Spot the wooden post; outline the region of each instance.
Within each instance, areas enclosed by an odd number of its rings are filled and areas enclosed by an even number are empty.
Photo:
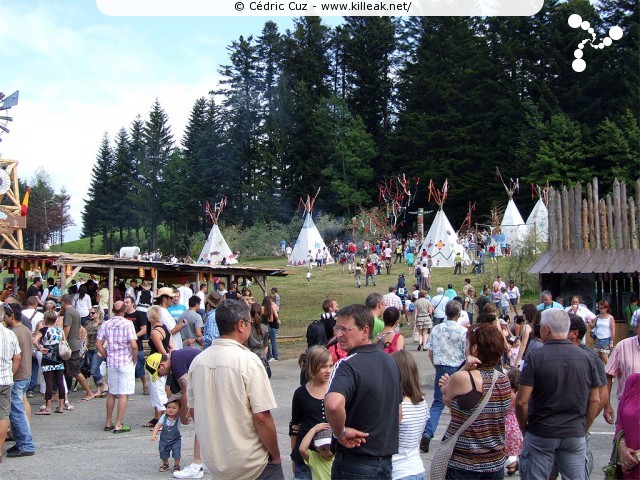
[[[569,193],[565,185],[562,191],[562,204],[561,219],[561,223],[563,230],[563,250],[571,250],[570,239],[571,231],[570,227],[569,214]]]
[[[584,248],[582,240],[582,229],[587,227],[583,226],[582,209],[582,188],[580,183],[578,182],[575,187],[574,194],[574,204],[573,208],[575,220],[574,221],[575,226],[575,230],[573,234],[575,245],[574,250],[580,250]]]
[[[613,186],[613,213],[614,221],[615,247],[617,249],[623,249],[623,233],[622,224],[621,201],[620,195],[621,191],[620,187],[620,183],[616,177]]]
[[[555,189],[552,186],[549,190],[548,211],[548,224],[549,246],[549,250],[559,250],[557,232],[557,224],[556,199],[557,197]]]
[[[613,208],[614,210],[611,194],[606,194],[606,209],[607,215],[606,219],[608,232],[608,239],[609,249],[613,249],[617,248],[615,244],[615,237],[613,216]]]
[[[590,218],[589,212],[588,203],[587,199],[582,199],[582,220],[583,224],[582,239],[582,249],[590,249],[591,247],[589,237],[589,230],[587,227],[589,224],[589,216]]]
[[[629,223],[627,207],[627,201],[626,184],[624,181],[620,183],[620,206],[621,216],[622,244],[622,248],[626,249],[630,249],[629,232]]]
[[[595,249],[596,245],[595,234],[595,218],[597,215],[597,204],[594,204],[593,197],[593,188],[591,183],[587,183],[587,202],[588,230],[588,248]]]
[[[601,249],[601,239],[602,239],[600,227],[600,221],[601,217],[597,214],[594,214],[595,228],[596,249]],[[593,177],[593,208],[599,208],[599,204],[598,183],[597,177]]]
[[[639,249],[639,234],[637,225],[637,221],[635,211],[635,203],[633,197],[629,197],[628,201],[629,205],[630,233],[631,249]]]
[[[635,188],[636,192],[636,196],[635,201],[637,211],[636,212],[636,219],[637,223],[640,223],[640,177],[636,182]]]
[[[598,214],[599,221],[598,225],[601,225],[601,231],[602,235],[601,242],[598,246],[598,248],[609,249],[609,239],[607,229],[607,211],[606,204],[604,199],[600,199],[599,204],[599,216]]]
[[[108,278],[109,297],[108,306],[108,316],[110,319],[113,315],[112,313],[113,309],[114,287],[114,282],[115,278],[114,273],[114,267],[109,267]]]

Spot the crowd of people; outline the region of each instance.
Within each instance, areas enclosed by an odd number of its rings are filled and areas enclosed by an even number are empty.
[[[539,305],[520,305],[520,292],[513,279],[505,283],[500,276],[478,294],[467,277],[459,293],[452,286],[435,288],[435,296],[419,281],[410,292],[402,274],[386,294],[370,293],[362,303],[340,308],[335,298],[323,301],[322,314],[307,330],[308,349],[300,358],[300,385],[293,394],[289,430],[294,478],[495,479],[520,472],[521,478],[588,478],[594,467],[588,440],[588,429],[601,411],[618,432],[621,468],[626,478],[638,478],[640,354],[640,309],[634,295],[629,309],[630,337],[614,345],[615,325],[608,302],[599,302],[597,316],[576,295],[566,308],[546,290],[541,293]],[[143,394],[149,395],[150,441],[158,441],[159,472],[171,471],[175,478],[201,478],[208,471],[215,478],[284,478],[272,409],[277,408],[270,381],[271,363],[279,359],[280,298],[276,287],[258,304],[248,288],[220,281],[210,293],[206,283],[195,287],[185,279],[178,289],[166,285],[151,293],[149,284],[131,279],[109,312],[103,305],[104,282],[87,281],[63,291],[58,280],[34,278],[23,309],[20,298],[6,296],[0,315],[0,448],[9,428],[15,444],[5,452],[7,457],[31,456],[37,452],[29,421],[30,404],[39,383],[43,401],[36,415],[71,412],[68,391],[77,388],[84,390],[83,402],[106,396],[104,431],[119,435],[132,430],[125,420],[129,398],[140,378]],[[427,398],[421,388],[417,363],[408,348],[417,344],[417,350],[426,352],[435,370],[433,398]],[[430,451],[445,405],[452,414],[428,474],[419,453]],[[180,425],[195,423],[193,463],[182,465]],[[403,321],[413,327],[413,345],[399,330]],[[610,399],[615,382],[619,409],[616,416]],[[587,331],[596,338],[593,350],[584,343]]]

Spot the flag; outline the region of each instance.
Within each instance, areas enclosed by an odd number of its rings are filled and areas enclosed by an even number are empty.
[[[28,205],[30,192],[30,188],[27,188],[26,192],[21,205],[21,216],[26,216],[28,211]]]

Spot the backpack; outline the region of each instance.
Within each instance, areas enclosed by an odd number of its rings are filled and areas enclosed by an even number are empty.
[[[315,320],[308,326],[306,334],[307,343],[308,347],[316,345],[321,345],[325,346],[328,340],[326,335],[325,324],[319,320]]]
[[[421,276],[421,269],[420,267],[416,267],[415,270],[415,276],[417,277]]]
[[[390,354],[396,351],[397,351],[397,341],[400,334],[399,333],[395,333],[392,338],[391,342],[383,342],[383,339],[378,340],[378,344],[382,349],[382,350],[388,354]]]

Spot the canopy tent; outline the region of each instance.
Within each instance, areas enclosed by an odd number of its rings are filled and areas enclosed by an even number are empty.
[[[312,199],[307,195],[306,203],[300,198],[299,208],[304,205],[305,215],[305,220],[288,261],[287,266],[308,266],[308,258],[310,254],[315,259],[318,252],[327,252],[327,264],[333,264],[334,260],[326,246],[312,218],[312,209],[316,198],[320,189]]]
[[[216,265],[229,265],[237,263],[237,259],[231,250],[223,237],[218,225],[218,219],[226,204],[226,196],[219,202],[214,204],[213,211],[207,201],[206,206],[206,213],[210,218],[213,225],[209,235],[198,258],[197,262],[201,264]]]
[[[456,254],[460,253],[464,261],[469,262],[469,258],[458,238],[456,233],[441,207],[437,213],[425,239],[418,253],[418,257],[424,249],[431,258],[433,267],[453,267]]]
[[[524,240],[528,232],[528,228],[516,206],[512,198],[510,198],[501,223],[501,230],[505,238],[504,242],[508,245],[513,245],[517,242],[520,242]]]
[[[197,260],[199,264],[222,265],[224,259],[224,264],[228,265],[237,263],[237,259],[229,247],[224,238],[217,223],[215,223],[212,228],[203,248]]]
[[[529,231],[534,232],[537,242],[548,242],[548,210],[542,198],[540,198],[535,205],[526,222]]]

